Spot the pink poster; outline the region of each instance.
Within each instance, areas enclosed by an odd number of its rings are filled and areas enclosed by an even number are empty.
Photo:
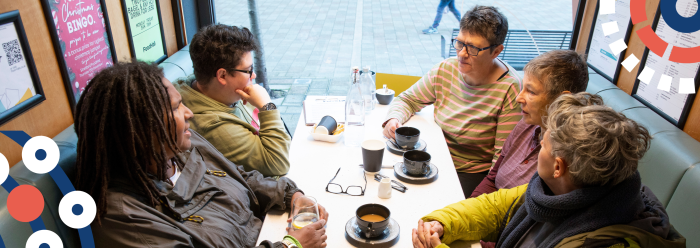
[[[102,5],[100,0],[42,0],[47,2],[58,40],[53,39],[60,47],[61,55],[65,63],[65,68],[62,68],[65,81],[69,81],[73,96],[76,102],[87,85],[97,72],[113,64],[113,56],[108,32]]]

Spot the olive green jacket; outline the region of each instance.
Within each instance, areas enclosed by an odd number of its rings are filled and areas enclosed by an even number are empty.
[[[179,80],[174,84],[182,96],[183,104],[192,110],[194,117],[189,120],[192,128],[202,135],[233,163],[243,166],[246,171],[257,170],[265,176],[280,176],[286,174],[290,168],[289,153],[291,137],[287,132],[278,110],[261,111],[258,115],[260,122],[260,130],[258,131],[250,124],[253,120],[252,116],[239,100],[234,107],[227,106],[220,102],[206,96],[190,87],[195,78],[191,77],[185,80]]]

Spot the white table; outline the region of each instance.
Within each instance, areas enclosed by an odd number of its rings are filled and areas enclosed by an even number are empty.
[[[438,179],[429,184],[418,185],[402,182],[409,189],[404,193],[393,190],[391,199],[382,199],[378,197],[378,182],[371,176],[367,175],[367,185],[364,196],[339,195],[326,192],[325,187],[341,166],[345,170],[363,170],[359,166],[362,162],[361,147],[346,147],[342,139],[337,143],[329,143],[313,140],[309,134],[312,127],[304,125],[304,117],[300,118],[292,141],[290,155],[291,168],[287,176],[295,181],[298,186],[306,195],[315,197],[321,205],[330,213],[327,225],[328,247],[354,247],[345,239],[345,223],[355,215],[355,211],[359,206],[369,203],[377,203],[387,206],[391,211],[391,217],[397,221],[400,227],[399,241],[392,247],[412,247],[412,229],[416,227],[419,218],[435,210],[464,199],[457,175],[442,132],[433,119],[433,106],[428,106],[409,120],[405,125],[415,127],[421,130],[421,138],[427,142],[427,150],[432,156],[431,162],[439,168]],[[264,240],[279,241],[286,233],[288,212],[272,211],[267,215],[257,242]],[[365,139],[375,139],[384,141],[381,125],[388,110],[388,106],[378,104],[366,120]],[[385,150],[383,164],[393,164],[397,161],[402,161],[402,157]],[[396,179],[392,169],[382,169],[382,173]],[[472,243],[457,244],[453,243],[451,247],[468,246]]]

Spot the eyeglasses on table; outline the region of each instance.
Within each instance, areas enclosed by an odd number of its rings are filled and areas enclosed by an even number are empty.
[[[367,182],[366,179],[365,173],[362,173],[365,182],[365,186],[363,187],[352,185],[345,188],[344,187],[338,184],[332,182],[337,176],[341,168],[339,168],[335,175],[329,182],[326,187],[326,191],[330,193],[339,194],[345,194],[353,196],[363,196],[365,192]]]

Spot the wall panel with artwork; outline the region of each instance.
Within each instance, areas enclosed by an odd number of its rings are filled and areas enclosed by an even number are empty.
[[[19,10],[21,16],[29,45],[31,49],[39,78],[47,100],[1,126],[0,130],[22,130],[33,136],[41,135],[53,137],[73,123],[72,114],[56,57],[40,0],[26,0],[24,1],[0,1],[0,13],[8,12],[14,10]],[[21,160],[21,147],[2,134],[0,136],[0,152],[7,157],[9,164],[13,165]]]

